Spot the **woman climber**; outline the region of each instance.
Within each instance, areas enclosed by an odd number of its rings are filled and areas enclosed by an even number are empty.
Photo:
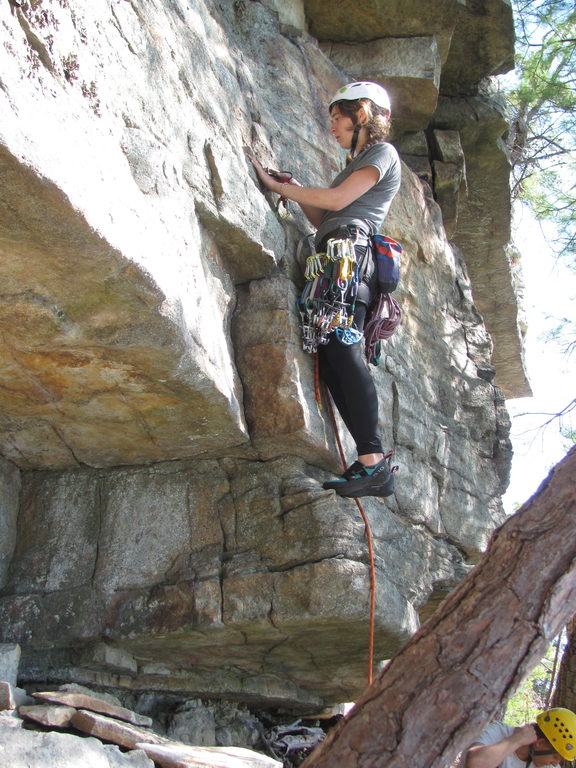
[[[330,187],[304,187],[292,178],[284,179],[267,172],[254,157],[250,157],[261,183],[269,190],[299,205],[311,224],[316,227],[315,244],[317,254],[327,254],[319,262],[318,275],[320,279],[331,269],[330,287],[342,287],[341,295],[335,295],[323,305],[333,310],[327,323],[325,317],[315,319],[314,328],[324,327],[324,334],[309,343],[309,351],[317,350],[320,373],[344,422],[356,444],[358,458],[339,478],[324,483],[323,487],[345,497],[388,496],[393,493],[394,477],[389,464],[391,453],[384,455],[378,429],[378,401],[376,389],[363,355],[362,335],[368,309],[377,297],[377,273],[370,237],[378,233],[400,184],[401,168],[399,157],[394,147],[385,141],[390,129],[390,99],[384,88],[373,82],[354,82],[343,87],[336,93],[329,106],[331,133],[342,148],[349,150],[347,167],[335,177]]]

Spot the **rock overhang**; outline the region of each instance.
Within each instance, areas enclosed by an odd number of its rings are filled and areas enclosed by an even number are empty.
[[[12,303],[35,318],[27,327],[38,336],[22,335],[16,313],[4,312],[4,336],[31,367],[2,392],[15,416],[28,390],[36,392],[23,451],[6,440],[6,453],[23,471],[17,536],[12,513],[0,512],[16,543],[2,541],[3,632],[14,629],[25,640],[25,666],[30,676],[59,675],[85,650],[83,674],[110,675],[117,685],[139,683],[169,685],[170,672],[162,674],[162,639],[188,633],[177,663],[186,665],[186,646],[202,657],[207,647],[194,630],[225,640],[231,627],[247,637],[233,646],[244,671],[231,684],[218,675],[216,657],[207,657],[209,674],[180,676],[181,689],[233,694],[250,687],[251,699],[285,695],[294,704],[303,693],[306,675],[327,700],[364,685],[365,647],[357,642],[354,660],[338,657],[337,636],[366,636],[367,557],[360,525],[333,495],[316,531],[311,493],[318,493],[327,470],[337,471],[330,423],[315,405],[313,366],[300,347],[293,299],[302,278],[294,252],[305,226],[298,216],[282,225],[256,185],[243,151],[249,144],[267,164],[288,168],[310,184],[324,184],[340,163],[335,149],[325,147],[327,101],[344,77],[309,36],[282,32],[265,3],[203,3],[174,10],[154,5],[151,17],[137,17],[131,4],[114,5],[115,23],[86,25],[104,32],[91,59],[81,32],[82,15],[91,20],[97,6],[76,5],[78,68],[55,33],[51,75],[16,59],[4,63],[3,82],[13,85],[10,119],[3,122],[6,162],[33,193],[17,196],[18,183],[10,184],[8,253],[19,277],[11,286]],[[415,627],[417,612],[438,589],[460,578],[463,558],[476,558],[501,515],[499,500],[507,460],[506,416],[489,377],[492,346],[472,301],[466,269],[447,242],[440,211],[426,186],[405,166],[402,187],[388,218],[389,232],[404,244],[403,283],[397,295],[406,317],[375,373],[384,415],[382,429],[386,442],[396,445],[399,468],[397,496],[369,504],[378,555],[378,622],[386,637],[378,653],[391,654]],[[286,487],[290,463],[306,461],[306,488]],[[277,596],[275,621],[299,643],[282,642],[271,622],[271,584]],[[358,604],[348,617],[336,615],[347,583]],[[160,402],[164,423],[155,424],[153,403],[168,391],[179,407]],[[179,460],[193,455],[193,484],[181,480]],[[28,43],[6,11],[13,50]],[[32,111],[45,110],[44,125],[18,119]],[[60,110],[69,129],[51,142]],[[265,681],[264,671],[283,674],[281,687]],[[21,222],[43,220],[33,239]],[[32,262],[15,258],[24,246],[34,254]],[[107,79],[100,79],[99,56],[108,61]],[[345,686],[334,670],[348,663]],[[317,611],[310,610],[310,593],[316,584]],[[110,424],[114,401],[125,408]],[[428,143],[422,130],[414,150]],[[270,562],[270,541],[280,549]],[[145,372],[148,391],[137,390]],[[144,435],[145,452],[132,432]]]

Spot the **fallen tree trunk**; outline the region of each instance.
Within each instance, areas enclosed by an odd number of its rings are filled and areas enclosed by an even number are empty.
[[[302,768],[445,768],[478,735],[504,699],[508,697],[545,652],[548,645],[576,611],[576,447],[552,471],[537,493],[493,535],[489,548],[477,566],[385,668],[349,714],[304,763]]]

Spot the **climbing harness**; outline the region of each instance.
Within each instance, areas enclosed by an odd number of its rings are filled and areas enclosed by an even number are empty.
[[[377,366],[381,358],[381,342],[391,337],[402,321],[402,314],[399,304],[389,293],[397,287],[399,279],[399,258],[403,247],[391,238],[378,235],[368,238],[369,249],[374,248],[380,295],[368,310],[364,331],[360,331],[353,327],[354,315],[359,284],[362,278],[362,265],[357,263],[355,247],[360,229],[354,239],[350,237],[332,238],[327,241],[324,253],[313,253],[306,259],[304,274],[306,282],[302,292],[296,303],[301,322],[303,350],[314,355],[320,345],[329,343],[331,332],[342,344],[351,345],[365,339],[365,351],[368,362]]]
[[[297,302],[297,308],[301,321],[303,340],[303,348],[306,352],[314,353],[320,344],[328,344],[330,333],[339,331],[339,340],[346,344],[354,344],[362,338],[362,333],[352,328],[354,318],[355,302],[359,281],[359,268],[354,247],[356,240],[345,236],[344,238],[331,238],[327,241],[325,253],[315,253],[307,258],[305,269],[306,284]]]

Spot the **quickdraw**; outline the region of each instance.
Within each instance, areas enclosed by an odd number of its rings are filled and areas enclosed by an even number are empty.
[[[325,267],[325,263],[323,260],[323,254],[313,254],[306,259],[305,276],[305,280],[311,280],[321,275]]]
[[[285,196],[280,196],[276,204],[276,211],[281,219],[287,219],[291,213],[290,201]],[[293,174],[287,171],[279,171],[269,168],[264,168],[266,173],[282,183],[289,183],[292,178]]]

